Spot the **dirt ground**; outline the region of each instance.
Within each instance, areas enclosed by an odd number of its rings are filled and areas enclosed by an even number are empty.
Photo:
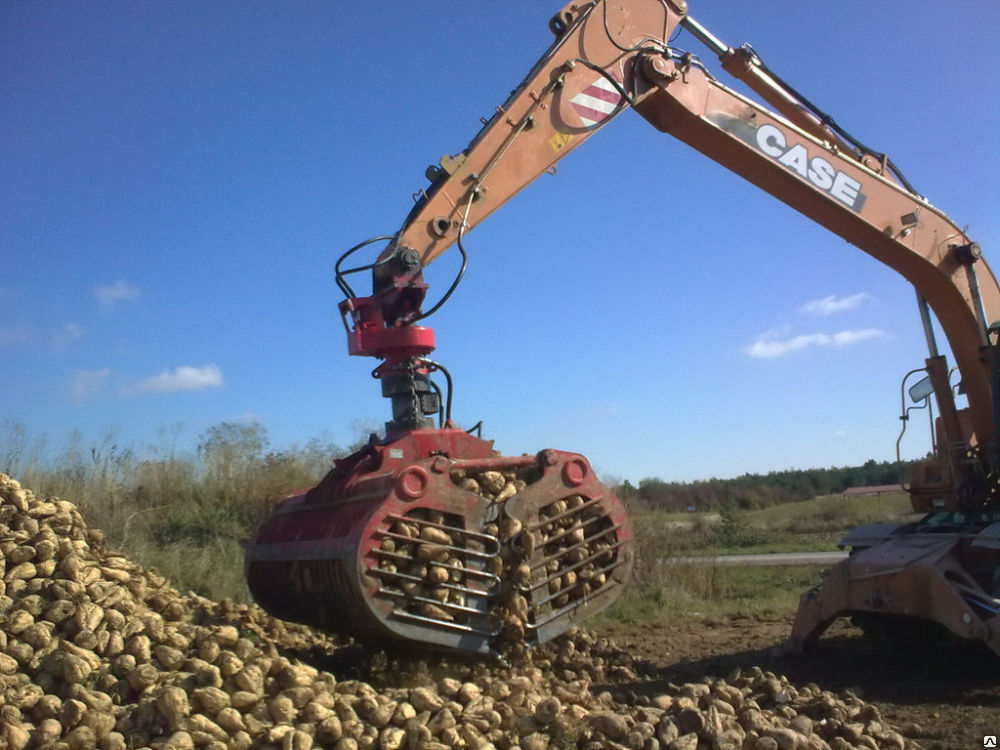
[[[791,618],[766,620],[742,618],[723,621],[649,626],[607,625],[600,631],[640,659],[644,679],[618,688],[654,695],[665,683],[680,683],[708,675],[724,677],[736,667],[758,666],[787,676],[796,685],[814,683],[827,690],[851,689],[865,700],[878,706],[884,718],[926,750],[964,750],[983,747],[984,735],[1000,734],[1000,659],[984,648],[948,639],[929,649],[913,651],[869,641],[846,620],[837,621],[827,632],[814,653],[806,655],[781,655],[778,649],[791,631]]]

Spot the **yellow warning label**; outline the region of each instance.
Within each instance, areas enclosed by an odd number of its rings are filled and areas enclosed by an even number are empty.
[[[557,131],[548,140],[548,142],[553,149],[557,151],[568,145],[573,140],[573,135],[568,133]]]

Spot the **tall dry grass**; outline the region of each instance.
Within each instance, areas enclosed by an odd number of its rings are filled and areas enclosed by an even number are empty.
[[[345,450],[319,438],[283,451],[270,450],[266,430],[257,423],[220,423],[201,435],[196,453],[184,454],[172,448],[170,442],[140,451],[121,446],[111,431],[89,446],[76,431],[57,454],[45,450],[44,441],[29,441],[24,426],[8,424],[0,439],[0,470],[42,495],[68,499],[79,507],[88,524],[103,530],[110,545],[143,565],[156,568],[180,587],[214,598],[230,597],[244,602],[250,598],[243,578],[243,544],[271,506],[289,492],[315,484],[330,468],[332,457],[345,454]]]

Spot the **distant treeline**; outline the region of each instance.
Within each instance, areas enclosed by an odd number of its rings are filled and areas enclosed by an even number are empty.
[[[821,468],[772,472],[765,474],[747,474],[731,479],[713,479],[690,482],[667,482],[657,478],[647,478],[640,481],[637,487],[626,481],[615,489],[626,502],[658,510],[677,511],[693,510],[710,511],[726,508],[756,509],[778,504],[806,500],[817,496],[840,493],[851,487],[895,484],[900,481],[901,473],[907,470],[909,463],[879,462],[870,460],[860,466]]]

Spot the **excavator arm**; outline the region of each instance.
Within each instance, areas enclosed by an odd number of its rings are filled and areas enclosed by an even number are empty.
[[[625,109],[632,108],[656,128],[684,142],[754,184],[903,275],[916,289],[931,352],[927,365],[940,409],[946,454],[945,469],[955,490],[973,480],[961,476],[969,449],[993,445],[995,432],[992,401],[993,356],[988,327],[1000,317],[1000,287],[974,242],[954,222],[915,192],[885,155],[869,151],[765,67],[749,47],[732,49],[687,15],[684,0],[598,0],[588,3],[571,2],[549,22],[556,41],[466,148],[427,170],[431,184],[422,192],[387,255],[405,248],[427,265],[518,192]],[[669,40],[679,27],[687,30],[721,60],[722,66],[765,99],[777,112],[748,99],[717,80],[693,54],[672,47]],[[948,369],[934,341],[925,306],[932,308],[948,339],[969,405],[965,418],[959,416],[948,380]]]

